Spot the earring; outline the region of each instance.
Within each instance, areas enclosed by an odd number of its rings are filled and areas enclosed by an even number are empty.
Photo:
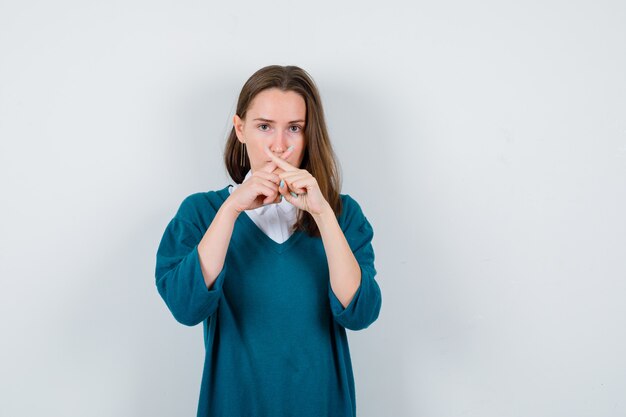
[[[241,142],[240,162],[241,167],[245,167],[245,156],[246,150],[245,143]]]

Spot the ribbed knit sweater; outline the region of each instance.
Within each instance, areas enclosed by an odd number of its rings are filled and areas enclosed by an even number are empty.
[[[197,413],[197,417],[325,417],[356,417],[356,395],[346,329],[359,330],[367,327],[377,319],[381,306],[381,291],[375,279],[374,256],[372,245],[373,230],[357,202],[348,195],[341,194],[343,209],[338,221],[361,269],[361,283],[349,305],[345,309],[335,295],[330,285],[328,265],[321,237],[309,237],[305,232],[297,231],[280,245],[261,231],[244,212],[236,220],[222,270],[209,291],[204,280],[198,256],[197,246],[218,210],[229,194],[227,186],[220,190],[192,194],[185,199],[165,229],[156,256],[156,285],[159,293],[176,320],[191,327],[203,322],[205,358]]]

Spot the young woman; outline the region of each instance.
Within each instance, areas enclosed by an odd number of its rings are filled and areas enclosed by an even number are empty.
[[[189,327],[203,322],[206,353],[197,416],[202,417],[282,417],[347,417],[356,415],[355,389],[346,331],[364,329],[377,319],[381,306],[381,294],[375,276],[372,228],[357,202],[347,194],[339,194],[339,172],[326,128],[321,100],[315,84],[305,71],[296,66],[268,66],[254,73],[242,88],[225,151],[225,165],[235,184],[216,191],[195,193],[185,198],[164,233],[156,255],[156,284],[159,292],[175,319]]]

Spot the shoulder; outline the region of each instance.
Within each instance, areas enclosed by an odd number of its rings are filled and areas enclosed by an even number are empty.
[[[355,198],[348,194],[339,194],[342,202],[342,207],[341,212],[338,218],[339,223],[344,231],[351,226],[356,225],[360,228],[364,223],[368,223],[367,219],[360,205]]]
[[[342,202],[342,209],[339,217],[344,217],[348,218],[357,215],[362,215],[363,213],[361,206],[354,197],[348,194],[339,194]]]
[[[352,250],[357,251],[367,247],[371,248],[370,244],[374,235],[374,231],[363,211],[360,204],[352,196],[345,194],[340,194],[342,202],[342,209],[341,213],[338,217],[338,222]]]
[[[196,192],[186,196],[180,204],[175,216],[180,220],[187,221],[197,225],[201,225],[212,219],[228,196],[229,195],[228,186],[221,189],[202,192]]]

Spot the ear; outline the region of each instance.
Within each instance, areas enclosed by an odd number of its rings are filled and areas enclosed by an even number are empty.
[[[233,118],[233,124],[237,138],[241,143],[245,143],[244,137],[243,134],[243,127],[244,123],[242,119],[236,114],[235,114]]]

